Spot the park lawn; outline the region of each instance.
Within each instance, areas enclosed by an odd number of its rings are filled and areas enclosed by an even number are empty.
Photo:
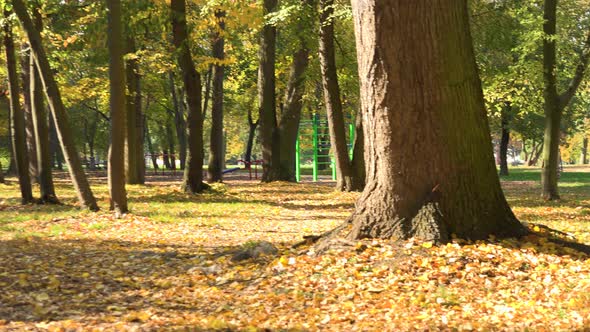
[[[132,213],[117,221],[106,211],[91,213],[78,210],[73,192],[64,178],[58,181],[58,194],[66,206],[18,206],[18,188],[13,177],[7,186],[0,187],[0,330],[154,330],[191,328],[195,330],[334,330],[436,330],[446,328],[462,330],[580,330],[590,328],[590,261],[589,256],[546,242],[544,224],[590,245],[590,168],[566,168],[561,186],[562,202],[544,202],[539,199],[538,169],[519,168],[503,179],[503,186],[516,215],[540,233],[519,241],[512,239],[470,243],[459,240],[441,247],[415,241],[398,243],[375,241],[353,244],[353,249],[317,257],[308,255],[309,247],[291,248],[306,235],[319,234],[337,225],[351,214],[357,194],[334,192],[328,184],[261,184],[253,181],[231,180],[225,185],[216,185],[204,195],[188,196],[179,191],[179,183],[156,177],[146,186],[128,186]],[[270,241],[278,247],[279,254],[238,262],[230,260],[236,249],[255,246],[259,241]],[[93,177],[92,184],[101,206],[109,206],[105,178]]]

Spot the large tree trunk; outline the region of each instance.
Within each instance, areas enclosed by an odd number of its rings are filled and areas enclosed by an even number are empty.
[[[334,155],[337,178],[336,189],[342,191],[352,191],[362,189],[362,186],[356,181],[350,160],[345,130],[345,125],[337,73],[335,52],[334,29],[333,17],[334,11],[334,0],[320,0],[320,44],[319,49],[321,73],[330,134],[331,147]]]
[[[275,26],[270,24],[265,24],[262,29],[260,39],[259,59],[258,82],[258,93],[260,109],[259,122],[260,122],[259,135],[262,150],[263,170],[262,181],[267,182],[275,181],[280,179],[280,136],[277,121],[276,98],[276,79],[275,75],[276,55],[276,46],[277,30]],[[264,15],[272,13],[277,10],[277,0],[263,0]]]
[[[511,106],[510,103],[506,103],[502,109],[501,114],[501,137],[499,153],[500,157],[500,169],[499,174],[505,176],[509,175],[507,156],[508,146],[510,138],[509,121],[509,114]]]
[[[29,171],[29,166],[26,143],[25,115],[20,105],[20,100],[19,81],[17,71],[17,64],[12,29],[8,21],[11,13],[5,10],[4,15],[5,20],[4,25],[4,45],[6,57],[6,66],[8,77],[10,99],[11,127],[12,145],[19,182],[22,204],[27,204],[33,202],[32,188]]]
[[[131,58],[126,61],[125,71],[127,88],[126,109],[126,131],[125,140],[126,144],[125,155],[125,160],[126,182],[129,184],[141,184],[138,164],[144,159],[138,159],[139,156],[137,151],[139,141],[137,137],[142,131],[138,131],[138,124],[141,122],[137,115],[141,116],[141,95],[139,69],[138,60]],[[135,42],[133,37],[127,37],[127,53],[135,53]]]
[[[42,46],[40,33],[35,28],[28,13],[25,5],[22,0],[12,0],[13,9],[18,17],[29,40],[34,57],[41,76],[41,79],[50,108],[54,118],[57,133],[62,146],[63,154],[67,163],[71,178],[77,193],[79,201],[82,206],[95,211],[99,209],[84,171],[74,143],[67,115],[60,93],[47,57],[45,51]]]
[[[55,191],[52,175],[51,145],[49,129],[49,120],[44,101],[42,82],[33,56],[30,56],[27,70],[29,73],[29,90],[31,102],[31,109],[34,128],[34,137],[36,144],[38,180],[40,187],[40,201],[44,203],[59,203]],[[40,12],[38,6],[34,6],[33,11],[34,24],[38,31],[42,28],[42,17]]]
[[[207,186],[203,182],[203,125],[201,109],[202,94],[201,87],[201,79],[200,75],[196,70],[192,60],[190,51],[186,18],[186,7],[185,0],[171,0],[173,37],[173,41],[178,57],[178,62],[182,72],[184,85],[187,96],[187,102],[189,110],[188,115],[188,152],[187,163],[184,175],[183,186],[184,191],[188,193],[201,193]]]
[[[224,155],[223,118],[223,103],[224,93],[223,89],[224,73],[224,65],[220,63],[216,63],[213,68],[212,100],[211,121],[210,144],[209,149],[208,176],[208,182],[221,182],[225,156]],[[213,57],[220,62],[224,60],[224,37],[223,35],[225,27],[225,11],[221,10],[216,10],[215,14],[217,22],[217,26],[213,44]]]
[[[108,14],[108,26],[109,70],[110,92],[110,118],[111,122],[110,131],[110,145],[108,159],[108,185],[110,196],[110,209],[115,211],[115,215],[118,217],[122,214],[128,212],[127,199],[125,184],[125,151],[124,147],[126,134],[126,101],[125,70],[123,57],[124,55],[124,46],[122,34],[122,13],[120,0],[107,0]]]
[[[21,46],[21,79],[24,98],[24,111],[25,119],[26,143],[28,158],[28,166],[30,178],[33,183],[38,181],[39,172],[38,171],[37,150],[36,146],[34,125],[33,118],[31,100],[30,85],[31,75],[29,69],[29,65],[31,57],[29,47],[27,43],[23,43]]]
[[[469,28],[467,2],[450,0],[431,1],[427,0],[401,1],[355,0],[353,6],[361,87],[362,116],[365,133],[365,158],[367,165],[367,184],[356,205],[347,234],[349,239],[376,238],[416,238],[444,242],[454,233],[460,238],[485,239],[490,235],[505,237],[522,235],[527,231],[514,216],[503,195],[494,162],[481,85],[478,76]]]

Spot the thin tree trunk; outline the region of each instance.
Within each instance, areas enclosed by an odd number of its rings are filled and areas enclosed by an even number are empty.
[[[54,167],[59,170],[63,170],[63,166],[62,162],[63,160],[60,148],[59,140],[55,126],[55,122],[51,113],[49,113],[49,122],[50,144],[51,162],[52,168]]]
[[[276,55],[276,46],[277,30],[275,26],[270,24],[265,24],[262,29],[260,39],[258,82],[258,93],[260,109],[259,116],[260,127],[259,128],[259,136],[262,150],[263,170],[262,181],[267,182],[275,181],[280,179],[280,136],[277,124],[276,95],[276,79],[275,75]],[[263,0],[264,15],[272,13],[277,10],[277,0]]]
[[[499,237],[524,235],[526,231],[513,214],[504,197],[494,163],[483,97],[470,35],[467,1],[442,0],[434,2],[426,0],[387,2],[375,0],[352,1],[358,53],[359,73],[361,85],[362,119],[365,132],[365,159],[367,163],[367,183],[350,221],[341,228],[351,240],[366,238],[415,238],[444,242],[453,234],[461,238],[485,239],[492,234]]]
[[[179,151],[180,169],[184,170],[186,165],[187,145],[187,137],[186,128],[187,126],[185,118],[185,111],[183,94],[180,91],[177,95],[174,79],[174,74],[170,70],[169,76],[172,100],[173,100],[174,114],[174,119],[178,143],[179,143]]]
[[[183,184],[183,188],[185,192],[194,194],[202,192],[207,186],[203,181],[203,125],[201,109],[202,96],[200,75],[196,70],[190,54],[188,32],[186,18],[186,5],[185,0],[171,0],[173,37],[173,41],[178,57],[178,62],[182,72],[184,85],[187,96],[188,112],[188,152],[187,163],[184,175]]]
[[[511,107],[510,103],[506,103],[502,109],[501,114],[501,131],[500,152],[499,150],[500,158],[500,169],[499,174],[503,176],[509,176],[507,157],[508,146],[510,138],[509,121],[509,114]]]
[[[542,197],[546,200],[555,200],[560,198],[558,192],[558,154],[559,146],[560,126],[562,114],[562,110],[559,106],[559,96],[557,90],[556,76],[555,72],[556,68],[556,50],[555,39],[551,38],[556,35],[556,14],[557,0],[545,0],[544,7],[544,23],[543,28],[544,32],[547,37],[543,39],[543,64],[545,127],[542,172]]]
[[[362,118],[359,113],[356,117],[355,122],[355,138],[353,143],[352,166],[355,178],[355,180],[361,189],[364,188],[366,181],[365,165],[364,152],[365,148],[364,143],[364,131],[362,123]]]
[[[319,51],[324,95],[330,134],[331,145],[334,156],[337,175],[337,180],[336,189],[342,191],[353,191],[362,189],[362,186],[356,181],[350,160],[345,131],[345,125],[337,73],[335,51],[333,14],[334,12],[334,0],[320,0],[320,44]]]
[[[169,117],[168,120],[167,124],[164,129],[165,129],[166,136],[167,142],[167,150],[169,155],[170,169],[172,170],[176,170],[176,151],[175,146],[174,135],[172,130],[172,126],[171,122],[175,120]]]
[[[29,171],[29,165],[27,153],[26,142],[25,114],[21,108],[19,99],[20,95],[17,70],[17,64],[12,29],[8,21],[11,13],[5,10],[4,15],[5,20],[4,25],[4,45],[6,57],[6,67],[8,75],[10,100],[11,123],[12,143],[21,194],[21,204],[33,203],[32,189]]]
[[[222,174],[224,163],[223,111],[224,93],[223,89],[224,75],[224,65],[221,63],[216,63],[213,67],[212,102],[211,121],[211,127],[209,151],[208,174],[208,182],[222,182]],[[215,14],[217,22],[217,26],[213,44],[213,56],[217,61],[221,62],[225,59],[224,50],[224,38],[223,34],[225,29],[225,11],[221,10],[216,10]]]
[[[126,62],[125,70],[127,90],[126,107],[126,131],[125,140],[126,144],[125,155],[125,160],[126,182],[129,184],[140,184],[138,164],[139,163],[137,150],[138,138],[137,125],[140,121],[137,119],[138,113],[137,108],[142,106],[140,97],[138,106],[137,94],[140,93],[140,78],[138,73],[139,69],[138,61],[133,58],[129,58]],[[133,37],[127,37],[127,53],[135,53],[135,41]]]
[[[304,35],[299,38],[300,48],[294,53],[285,95],[284,106],[279,126],[281,141],[280,139],[281,180],[295,182],[296,178],[295,173],[297,160],[296,159],[296,143],[303,104],[303,95],[305,91],[305,75],[309,62],[309,50]],[[300,33],[304,33],[305,28],[300,24]]]
[[[4,184],[5,183],[4,172],[2,168],[1,162],[0,164],[0,184]]]
[[[154,170],[158,170],[159,168],[157,161],[157,156],[153,146],[149,130],[149,127],[147,123],[147,117],[144,125],[145,131],[145,135],[148,147],[148,152],[150,156]]]
[[[38,171],[37,150],[35,138],[35,133],[32,110],[30,87],[31,74],[29,70],[30,56],[30,50],[27,43],[23,43],[21,46],[21,79],[24,98],[24,111],[25,119],[26,139],[27,155],[28,153],[29,172],[30,178],[33,183],[38,182],[38,177],[39,173]]]
[[[247,142],[245,156],[244,155],[244,159],[246,162],[246,168],[250,168],[252,160],[252,153],[256,131],[259,121],[253,121],[252,112],[252,111],[249,107],[248,112],[248,121],[249,129]]]
[[[42,82],[33,56],[30,55],[27,70],[29,73],[29,90],[31,102],[31,109],[34,128],[34,137],[36,144],[38,178],[40,187],[40,201],[44,203],[59,203],[55,191],[52,174],[51,145],[49,130],[49,119],[44,101]],[[33,9],[33,16],[35,27],[39,32],[42,28],[42,17],[37,5]]]
[[[589,141],[588,137],[584,137],[583,139],[582,150],[582,159],[581,157],[582,164],[588,164],[588,141]]]
[[[571,79],[568,87],[563,93],[559,94],[557,88],[556,65],[556,44],[557,0],[544,0],[544,21],[543,30],[546,37],[543,40],[543,64],[544,98],[545,124],[543,158],[542,175],[542,197],[546,200],[559,200],[558,187],[559,150],[560,128],[563,111],[574,96],[584,78],[586,69],[590,58],[590,29],[588,29],[586,40],[583,46],[574,75]]]
[[[12,0],[13,9],[18,17],[27,36],[32,49],[32,54],[35,58],[36,63],[39,70],[48,102],[55,121],[56,130],[62,146],[63,154],[66,160],[72,181],[76,190],[80,203],[82,206],[95,211],[99,209],[89,184],[88,180],[85,174],[78,154],[75,146],[66,112],[60,93],[47,57],[42,46],[40,33],[35,29],[24,3],[22,0]]]
[[[116,218],[128,211],[127,198],[125,186],[125,151],[124,147],[126,134],[126,94],[124,57],[124,50],[122,22],[122,12],[120,0],[107,0],[108,14],[108,26],[109,70],[110,92],[110,118],[111,122],[110,131],[110,145],[108,159],[108,184],[110,196],[110,209],[115,211]]]

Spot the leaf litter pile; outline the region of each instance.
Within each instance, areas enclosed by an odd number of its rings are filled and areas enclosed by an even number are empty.
[[[205,194],[191,197],[178,191],[178,181],[129,188],[131,213],[118,220],[107,212],[95,213],[81,212],[73,206],[74,195],[65,184],[60,185],[58,193],[67,204],[59,207],[37,206],[18,207],[18,187],[14,182],[0,190],[0,330],[31,330],[68,331],[73,330],[148,331],[186,329],[197,330],[291,331],[324,330],[342,331],[401,330],[508,330],[565,331],[590,329],[590,258],[586,255],[546,240],[549,234],[590,244],[590,198],[586,187],[563,190],[564,201],[557,203],[539,202],[537,183],[504,183],[508,198],[519,218],[529,222],[534,234],[522,239],[491,240],[474,243],[456,240],[443,247],[411,240],[406,242],[368,241],[356,243],[349,249],[315,257],[310,246],[292,247],[306,235],[319,234],[340,224],[352,211],[356,194],[334,192],[330,186],[322,185],[230,181]],[[95,187],[103,207],[108,205],[105,185],[98,183]]]

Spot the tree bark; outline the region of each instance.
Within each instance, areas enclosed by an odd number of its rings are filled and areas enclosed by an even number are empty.
[[[158,170],[159,166],[157,162],[157,156],[153,146],[149,130],[149,127],[147,123],[147,118],[146,118],[144,126],[145,130],[145,137],[147,142],[148,148],[148,152],[150,156],[154,170]]]
[[[588,164],[588,141],[589,141],[588,137],[584,137],[583,139],[582,150],[582,159],[581,157],[582,164]]]
[[[2,168],[1,162],[0,164],[0,184],[4,184],[5,183],[4,172]]]
[[[110,209],[115,211],[116,218],[128,211],[127,198],[125,186],[125,149],[124,147],[126,135],[126,94],[124,57],[124,49],[122,23],[122,12],[120,0],[107,0],[108,15],[108,26],[109,70],[110,92],[110,118],[111,122],[110,131],[110,145],[108,159],[108,184],[110,196]]]
[[[201,193],[207,186],[203,182],[203,125],[201,109],[202,96],[200,75],[196,70],[192,60],[190,51],[186,18],[186,5],[185,0],[171,0],[173,37],[173,41],[178,57],[178,62],[182,72],[184,85],[187,96],[187,102],[189,110],[188,115],[188,152],[187,163],[184,175],[183,186],[184,191],[188,193]]]
[[[500,155],[500,169],[499,174],[503,176],[509,176],[507,157],[508,146],[510,138],[509,121],[509,114],[511,107],[510,103],[506,103],[501,111],[501,137],[499,153]]]
[[[295,172],[296,156],[296,143],[303,104],[303,95],[305,91],[305,74],[309,61],[309,49],[305,44],[305,40],[300,40],[301,46],[293,56],[285,97],[284,106],[284,110],[282,114],[279,127],[281,140],[280,142],[281,176],[281,180],[295,182],[296,180]]]
[[[224,163],[224,148],[223,125],[223,105],[224,93],[223,89],[224,75],[224,65],[221,63],[216,63],[213,67],[212,100],[211,121],[210,143],[209,150],[208,175],[208,183],[221,182],[222,178]],[[213,58],[220,62],[224,61],[224,38],[223,34],[225,29],[225,11],[221,10],[216,10],[215,14],[217,22],[217,26],[213,44]]]
[[[179,143],[179,151],[180,169],[184,170],[186,165],[187,149],[187,135],[186,131],[187,125],[185,118],[184,97],[182,91],[177,92],[177,91],[172,70],[169,75],[174,114],[174,119],[178,143]]]
[[[575,94],[583,79],[590,57],[590,28],[589,30],[574,74],[567,88],[563,93],[559,94],[557,88],[556,65],[556,44],[557,0],[544,0],[544,21],[543,30],[546,37],[543,39],[543,65],[544,99],[545,125],[542,173],[542,197],[546,200],[556,200],[560,198],[558,190],[559,146],[561,120],[563,112]]]
[[[26,143],[28,158],[28,166],[30,178],[33,183],[38,182],[38,177],[39,173],[38,171],[37,150],[35,136],[34,124],[32,111],[30,87],[31,74],[29,70],[30,56],[30,51],[27,43],[23,43],[21,46],[21,75],[22,89],[24,97],[24,107],[26,138]]]
[[[362,118],[365,136],[367,183],[349,223],[340,228],[349,239],[376,238],[417,238],[445,243],[453,233],[461,238],[484,239],[491,235],[506,237],[523,235],[527,231],[514,216],[503,195],[494,162],[481,85],[478,75],[469,28],[467,2],[450,0],[431,1],[427,0],[401,1],[356,0],[352,3],[358,53],[359,75],[361,84]]]
[[[542,174],[542,197],[546,200],[556,200],[560,198],[558,192],[558,157],[560,129],[562,110],[559,106],[559,96],[557,90],[556,76],[555,72],[556,68],[556,46],[554,37],[556,33],[556,14],[557,0],[545,0],[544,7],[544,22],[543,29],[546,36],[543,40],[543,63],[544,97],[545,127],[544,140]]]
[[[365,148],[364,143],[364,131],[362,123],[362,117],[358,113],[355,120],[355,138],[353,144],[352,166],[355,178],[356,183],[360,186],[360,190],[364,188],[366,181],[366,179],[364,153]]]
[[[94,211],[98,210],[98,206],[89,184],[88,180],[85,174],[78,154],[77,153],[66,112],[60,93],[47,57],[45,51],[42,46],[40,33],[35,29],[24,3],[22,0],[12,0],[13,9],[18,17],[27,36],[32,49],[32,54],[35,58],[36,63],[40,73],[41,79],[50,108],[55,122],[55,126],[61,145],[71,178],[77,193],[79,201],[82,206]]]
[[[262,29],[260,39],[258,81],[258,94],[260,111],[259,120],[259,135],[262,152],[263,167],[262,182],[268,182],[280,180],[280,136],[277,121],[276,98],[276,79],[275,75],[276,57],[276,45],[277,31],[276,27],[270,24],[265,24]],[[264,16],[277,11],[277,0],[263,0]]]
[[[27,70],[29,73],[29,89],[31,104],[31,110],[34,129],[34,137],[36,145],[37,160],[38,180],[40,187],[40,201],[44,203],[50,203],[57,204],[59,201],[56,195],[53,181],[52,172],[51,147],[49,128],[49,119],[44,101],[42,82],[33,56],[29,56],[29,61]],[[41,31],[43,24],[41,14],[37,5],[33,9],[33,14],[34,24],[37,30]]]
[[[252,160],[252,153],[256,131],[257,127],[258,127],[259,121],[254,121],[252,115],[252,110],[248,108],[248,119],[249,129],[247,142],[245,154],[244,159],[247,163],[245,167],[250,168],[251,165],[249,164]]]
[[[143,156],[139,160],[138,147],[139,141],[137,136],[142,133],[137,128],[140,121],[137,116],[141,116],[141,94],[139,70],[139,65],[137,59],[131,58],[126,61],[125,71],[127,88],[126,105],[126,131],[125,140],[126,144],[125,155],[125,160],[126,182],[129,184],[141,184],[138,164],[143,161]],[[130,35],[127,39],[127,53],[135,53],[135,40]]]
[[[320,64],[325,102],[330,133],[330,138],[332,150],[334,155],[337,178],[336,189],[342,191],[353,191],[362,189],[362,186],[356,181],[350,160],[345,131],[345,125],[337,73],[335,51],[333,14],[334,14],[334,0],[320,0],[320,44],[319,48]]]
[[[8,75],[10,102],[12,147],[18,176],[21,195],[21,204],[33,203],[32,189],[29,171],[29,163],[27,153],[26,140],[25,117],[23,110],[21,108],[19,99],[20,95],[17,70],[17,64],[12,30],[9,21],[10,12],[5,11],[4,16],[5,20],[4,25],[4,44],[6,59],[6,67]]]

